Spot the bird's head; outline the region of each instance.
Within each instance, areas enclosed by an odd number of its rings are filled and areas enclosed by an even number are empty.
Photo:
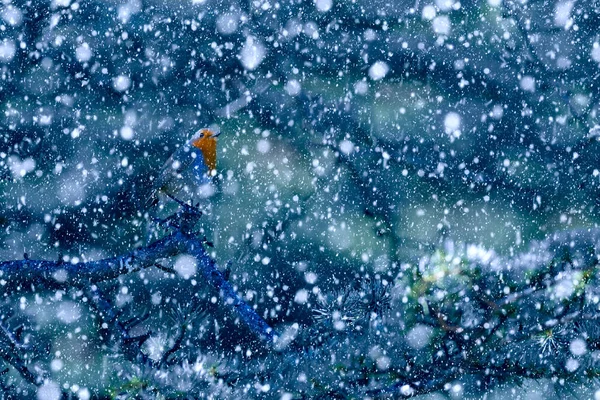
[[[194,134],[189,141],[191,145],[195,147],[200,148],[204,142],[209,143],[215,141],[218,136],[220,135],[220,131],[216,128],[203,128],[194,133]]]
[[[217,138],[220,134],[220,131],[216,128],[202,128],[193,135],[189,142],[190,144],[201,151],[206,164],[211,171],[216,169],[216,160]]]

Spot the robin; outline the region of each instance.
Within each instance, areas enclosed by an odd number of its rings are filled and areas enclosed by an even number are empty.
[[[157,204],[159,199],[158,194],[163,193],[170,197],[174,198],[182,190],[189,191],[190,186],[199,186],[210,182],[216,171],[217,138],[220,134],[219,129],[209,128],[204,128],[199,130],[190,138],[186,144],[173,153],[163,166],[153,183],[150,195],[145,203],[146,208]]]

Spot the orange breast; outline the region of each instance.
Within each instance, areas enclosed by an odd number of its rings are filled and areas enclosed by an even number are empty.
[[[205,162],[210,172],[211,171],[216,169],[217,155],[217,139],[209,137],[202,137],[192,142],[192,145],[197,148],[201,151]]]

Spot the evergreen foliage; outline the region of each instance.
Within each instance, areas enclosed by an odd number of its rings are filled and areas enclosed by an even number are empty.
[[[221,2],[216,0],[162,1],[4,0],[0,8],[0,261],[0,326],[0,386],[3,398],[56,400],[62,398],[401,398],[530,398],[600,398],[597,376],[600,345],[598,264],[600,207],[599,120],[600,11],[594,2],[489,0],[483,3],[440,0],[425,2],[342,0]],[[219,125],[218,176],[195,197],[163,200],[158,207],[143,207],[159,167],[200,127]]]

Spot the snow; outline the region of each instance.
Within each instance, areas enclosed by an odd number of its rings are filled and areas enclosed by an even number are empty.
[[[256,383],[255,385],[255,389],[262,393],[266,393],[270,391],[271,388],[269,384],[262,384]]]
[[[569,358],[566,362],[565,367],[566,370],[570,372],[574,372],[575,371],[579,368],[580,364],[577,360],[573,358]]]
[[[554,13],[554,22],[556,26],[562,27],[565,29],[569,29],[572,24],[571,14],[575,1],[560,1],[556,3]]]
[[[591,57],[595,62],[600,63],[600,43],[594,41],[591,52]]]
[[[555,295],[558,299],[563,300],[570,298],[573,294],[576,289],[576,281],[575,283],[576,278],[570,274],[566,274],[563,278],[558,281],[554,288]]]
[[[571,102],[573,106],[573,107],[576,111],[581,112],[590,105],[590,96],[585,94],[579,93],[577,93],[572,96]]]
[[[307,36],[315,40],[319,38],[320,36],[319,30],[317,25],[315,22],[309,21],[309,22],[305,23],[303,27],[303,33]]]
[[[365,30],[363,35],[365,41],[370,42],[375,41],[377,38],[377,32],[374,30],[369,28]]]
[[[245,42],[240,53],[240,58],[241,62],[245,69],[252,71],[256,69],[260,65],[264,59],[266,55],[266,50],[263,44],[257,39],[251,36],[247,37]]]
[[[77,395],[79,398],[79,400],[90,400],[91,398],[91,392],[86,388],[79,388],[78,392],[77,390]]]
[[[37,120],[38,124],[42,126],[47,126],[52,124],[53,119],[53,115],[49,113],[41,113],[41,111],[39,115],[38,113]]]
[[[536,86],[536,82],[534,77],[528,75],[521,77],[519,84],[520,88],[524,91],[529,92],[535,92]]]
[[[571,67],[572,63],[572,62],[569,58],[562,56],[561,56],[557,58],[556,63],[557,67],[561,69],[567,69]]]
[[[369,69],[369,77],[373,80],[375,81],[383,79],[387,74],[389,72],[389,68],[388,64],[382,61],[376,61]]]
[[[432,22],[432,26],[434,33],[438,34],[439,35],[449,35],[452,27],[450,19],[446,15],[442,15],[442,16],[435,17]]]
[[[194,256],[188,255],[182,255],[177,257],[173,268],[179,275],[185,279],[189,279],[197,274],[197,270],[198,262]]]
[[[570,387],[577,377],[582,398],[594,397],[594,381],[581,373],[594,362],[594,321],[586,318],[600,303],[599,283],[591,274],[599,244],[581,239],[600,223],[597,199],[600,186],[600,100],[596,94],[600,44],[593,10],[574,0],[559,0],[547,4],[526,2],[429,0],[407,4],[321,0],[283,2],[260,0],[239,4],[200,0],[146,4],[138,0],[114,1],[98,13],[93,3],[65,0],[27,3],[6,0],[0,6],[0,187],[0,260],[48,259],[57,265],[45,275],[49,285],[28,282],[16,288],[6,267],[0,273],[7,317],[2,328],[16,332],[31,371],[47,389],[55,385],[71,398],[97,398],[108,381],[126,396],[150,396],[150,386],[168,398],[176,393],[219,398],[252,398],[264,394],[317,397],[332,388],[349,397],[423,395],[468,398],[515,391],[531,398],[531,385]],[[179,222],[193,223],[194,237],[210,257],[242,300],[282,335],[275,352],[255,352],[254,341],[226,287],[214,288],[202,277],[210,262],[180,252],[98,283],[66,285],[78,276],[73,264],[129,254],[177,232]],[[221,124],[214,181],[200,187],[182,176],[180,201],[197,203],[203,216],[182,222],[177,202],[161,195],[158,205],[142,206],[163,164],[200,127]],[[124,354],[119,331],[92,294],[103,294],[120,322],[132,321],[130,335],[152,335],[142,351],[156,361],[174,344],[181,326],[186,330],[172,363],[139,365],[133,350]],[[18,379],[13,367],[0,383],[14,383],[24,396],[35,398],[36,387]],[[325,299],[332,299],[324,320],[313,320]],[[362,366],[375,372],[375,379],[355,380]],[[552,234],[577,228],[577,235],[551,241]],[[460,372],[464,365],[482,366],[463,380]],[[422,375],[425,370],[439,378],[432,389]],[[236,385],[224,385],[217,377],[235,375]],[[132,378],[147,380],[148,386],[130,388]],[[522,375],[534,366],[542,380]],[[525,378],[523,387],[513,387],[512,378]],[[150,319],[134,323],[148,311]]]
[[[500,105],[494,105],[490,115],[493,119],[498,119],[496,120],[502,119],[502,118],[504,114],[504,107]]]
[[[57,186],[56,189],[56,194],[61,203],[65,205],[73,205],[77,203],[82,201],[85,197],[86,193],[85,187],[74,174],[70,175],[65,175]]]
[[[120,135],[122,139],[127,140],[132,140],[134,136],[134,131],[131,127],[126,125],[127,126],[123,126],[120,130]]]
[[[22,178],[27,174],[31,172],[35,169],[36,163],[34,159],[30,157],[26,158],[22,160],[16,156],[9,156],[8,159],[8,165],[12,174],[14,179]]]
[[[282,32],[282,35],[286,38],[290,39],[298,35],[302,32],[303,27],[300,21],[294,18],[292,18],[287,21],[285,28]]]
[[[292,96],[296,96],[300,93],[302,88],[301,85],[298,80],[294,79],[290,79],[285,85],[284,88],[288,95]]]
[[[354,93],[358,94],[359,95],[364,95],[368,92],[369,86],[369,85],[366,81],[362,80],[357,82],[354,84]]]
[[[75,51],[76,59],[80,62],[87,62],[91,59],[92,55],[92,51],[87,43],[82,43],[81,45],[77,47]]]
[[[52,274],[53,279],[57,281],[58,282],[66,282],[66,281],[68,278],[68,272],[64,269],[59,269]]]
[[[330,11],[333,5],[333,0],[315,0],[315,5],[318,11],[322,12],[326,12]]]
[[[422,14],[422,18],[425,20],[432,20],[436,17],[437,13],[436,8],[432,5],[425,5],[427,6],[423,7]]]
[[[400,387],[400,394],[401,394],[406,397],[410,397],[413,396],[414,392],[414,390],[410,385],[406,384]]]
[[[23,20],[23,15],[22,11],[18,8],[12,5],[7,5],[1,12],[1,16],[3,21],[5,21],[8,25],[13,26],[20,26]]]
[[[497,257],[494,251],[486,249],[479,245],[469,244],[467,247],[466,255],[469,260],[475,261],[479,262],[483,264],[488,264]]]
[[[50,364],[50,368],[53,372],[57,372],[61,370],[64,366],[64,361],[58,358],[56,358],[52,360]]]
[[[444,12],[449,11],[453,8],[454,2],[453,0],[435,0],[435,2],[437,9]]]
[[[294,301],[299,304],[305,304],[308,300],[308,296],[309,294],[307,290],[303,289],[302,289],[298,291],[297,291],[294,298]]]
[[[339,147],[341,152],[346,155],[350,155],[354,150],[355,146],[353,142],[349,140],[344,140],[340,142]]]
[[[165,336],[161,334],[151,336],[144,344],[144,350],[150,359],[156,362],[161,360],[163,355],[168,348],[167,340]]]
[[[16,53],[16,47],[14,41],[9,39],[3,39],[0,43],[0,63],[7,63],[11,61],[14,57]]]
[[[82,314],[80,307],[76,304],[68,301],[64,301],[59,304],[56,315],[59,320],[66,324],[70,324],[80,319]]]
[[[600,125],[595,125],[591,127],[588,132],[588,137],[591,138],[600,138]]]
[[[129,76],[123,75],[119,75],[114,78],[113,79],[113,88],[118,92],[123,92],[129,89],[131,85],[131,80]]]
[[[455,383],[457,384],[453,384],[451,388],[451,394],[456,397],[461,398],[460,394],[463,390],[463,386],[459,383]]]
[[[123,121],[125,126],[134,127],[138,122],[138,115],[136,111],[132,109],[129,110],[124,113],[124,121]]]
[[[60,400],[62,395],[61,390],[58,384],[51,381],[47,381],[38,387],[36,395],[37,400]]]
[[[55,8],[67,7],[70,5],[71,1],[72,0],[52,0],[52,7]]]
[[[271,148],[271,144],[269,140],[265,139],[262,139],[258,141],[256,147],[258,152],[262,154],[265,154],[269,152]]]
[[[450,112],[445,115],[444,121],[444,128],[446,134],[457,138],[460,137],[461,133],[460,129],[461,127],[461,117],[458,113],[454,112]]]
[[[587,348],[586,341],[583,339],[579,338],[572,340],[569,346],[569,349],[571,353],[575,356],[581,356],[587,353]]]
[[[427,346],[434,332],[432,328],[426,325],[420,324],[416,324],[408,333],[406,339],[408,344],[414,349],[418,350],[423,348]]]
[[[385,371],[389,369],[391,365],[391,360],[389,357],[385,356],[381,356],[376,359],[376,363],[377,369],[381,371]]]
[[[238,22],[239,18],[237,14],[231,13],[225,13],[218,16],[216,21],[216,25],[218,32],[224,35],[230,35],[236,32],[238,28],[239,24]]]
[[[121,23],[126,24],[128,23],[133,15],[141,11],[141,0],[130,0],[124,4],[119,5],[117,9],[117,16]]]
[[[305,277],[305,281],[309,284],[315,284],[317,280],[317,274],[316,274],[312,272],[306,272],[304,276]]]

